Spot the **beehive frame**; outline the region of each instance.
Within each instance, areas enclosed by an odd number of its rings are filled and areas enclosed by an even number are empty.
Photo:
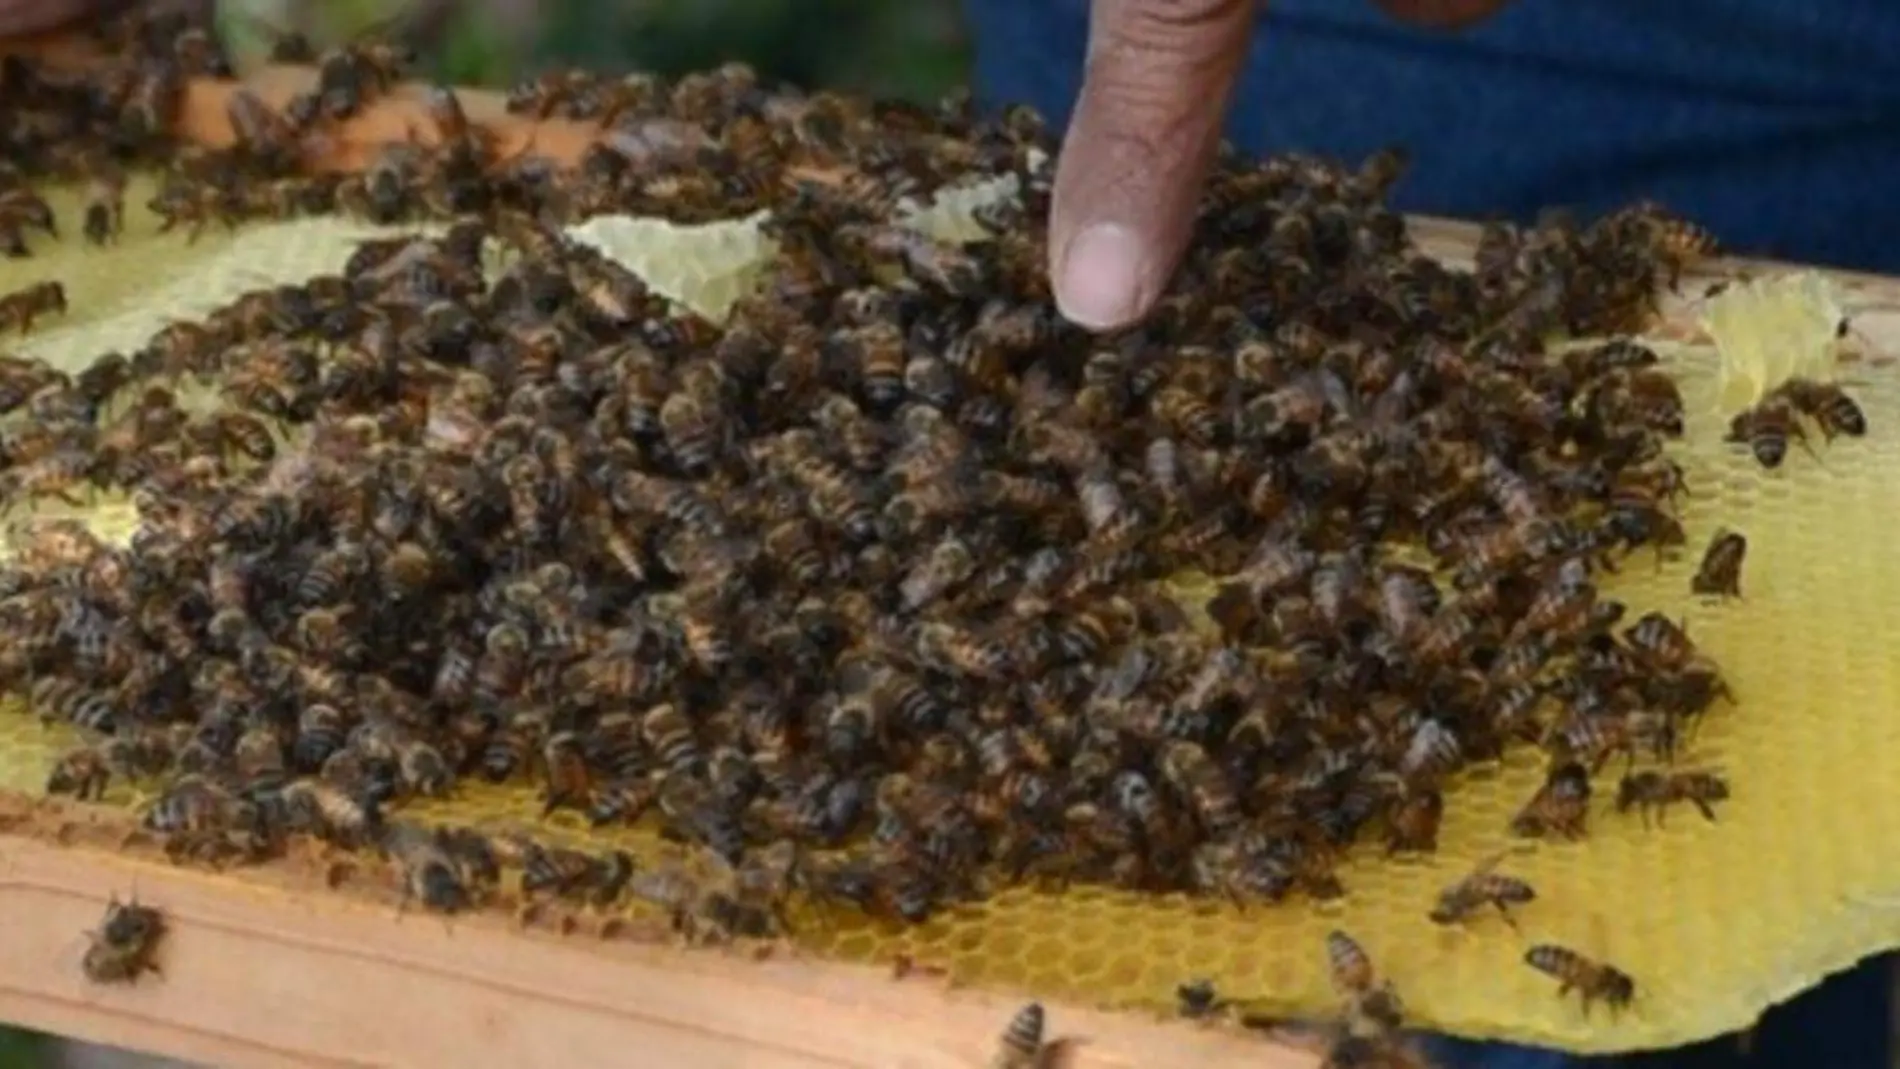
[[[1435,1015],[1434,1023],[1479,1033],[1503,1031],[1517,1038],[1537,1039],[1581,1047],[1600,1046],[1604,1043],[1582,1032],[1571,1022],[1559,1017],[1551,1018],[1556,1022],[1546,1033],[1523,1025],[1500,1029],[1496,1023],[1480,1019],[1460,1020],[1452,1013],[1440,1009]],[[1869,944],[1868,926],[1860,923],[1855,937],[1846,941],[1854,945],[1845,948],[1831,947],[1801,955],[1804,961],[1781,963],[1780,973],[1783,977],[1794,976],[1790,986],[1798,988],[1828,969],[1845,964],[1855,955],[1875,948]],[[1453,228],[1427,227],[1422,231],[1429,245],[1435,245],[1437,251],[1456,258],[1470,236]],[[1680,1026],[1672,1030],[1666,1027],[1651,1035],[1624,1030],[1608,1042],[1612,1045],[1626,1046],[1638,1043],[1666,1042],[1696,1037],[1683,1034]],[[1730,1018],[1738,1014],[1745,1016],[1759,1010],[1761,1005],[1786,991],[1745,991],[1737,1004],[1727,1007],[1726,1012]],[[1879,303],[1879,283],[1844,282],[1855,298],[1873,297]],[[1882,334],[1881,313],[1860,316],[1861,331],[1877,340]],[[217,131],[213,125],[198,132],[209,140],[217,140]],[[205,89],[206,101],[215,101],[215,89]],[[193,107],[194,116],[203,114],[205,109]],[[1182,963],[1184,971],[1193,967],[1193,962]],[[985,978],[1007,980],[1015,978],[1005,976]],[[1588,936],[1575,937],[1578,941],[1587,942]],[[1301,1000],[1309,1004],[1313,1001],[1309,995]],[[1879,927],[1894,928],[1895,924],[1890,923]],[[277,87],[268,86],[267,94]],[[1710,1027],[1706,1024],[1692,1027]]]

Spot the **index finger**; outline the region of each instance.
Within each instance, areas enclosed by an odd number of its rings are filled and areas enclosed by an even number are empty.
[[[1057,165],[1050,228],[1051,269],[1058,303],[1065,316],[1085,327],[1104,330],[1124,325],[1144,314],[1161,292],[1190,235],[1202,179],[1218,147],[1227,101],[1243,61],[1256,7],[1254,0],[1096,0],[1091,11],[1089,50],[1083,88]]]

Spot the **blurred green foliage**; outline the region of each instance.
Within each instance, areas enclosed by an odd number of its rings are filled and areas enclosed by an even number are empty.
[[[30,1069],[45,1064],[45,1048],[46,1038],[40,1034],[20,1029],[0,1029],[0,1069]]]
[[[500,0],[470,0],[441,15],[438,76],[464,84],[502,85],[539,70],[569,66],[616,72],[639,69],[671,74],[706,69],[731,60],[747,61],[764,75],[802,85],[932,100],[966,78],[966,52],[956,0],[611,0],[607,2]]]

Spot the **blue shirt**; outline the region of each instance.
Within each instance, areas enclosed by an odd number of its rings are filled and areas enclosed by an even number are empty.
[[[1735,250],[1821,264],[1900,272],[1900,78],[1900,4],[1879,0],[1518,0],[1483,22],[1455,34],[1408,27],[1365,0],[1270,0],[1234,101],[1227,133],[1251,151],[1303,150],[1356,159],[1393,143],[1410,149],[1415,166],[1394,197],[1405,210],[1472,218],[1533,216],[1541,208],[1564,205],[1590,214],[1647,196],[1705,223]],[[977,39],[977,87],[992,99],[1031,103],[1058,123],[1067,117],[1081,75],[1088,0],[964,0]]]
[[[1554,205],[1591,213],[1650,197],[1709,226],[1732,250],[1804,262],[1900,272],[1900,0],[1517,0],[1472,29],[1449,33],[1406,27],[1364,0],[1270,0],[1228,119],[1228,137],[1255,153],[1300,149],[1355,160],[1391,144],[1408,148],[1414,165],[1393,199],[1404,210],[1469,218],[1530,217]],[[1847,973],[1764,1018],[1751,1059],[1742,1060],[1730,1040],[1618,1062],[1683,1069],[1755,1065],[1858,1069],[1887,1065],[1887,967],[1883,959]],[[1065,122],[1081,80],[1088,0],[963,0],[975,39],[977,91],[987,102],[1033,104],[1058,126]],[[1445,1066],[1527,1069],[1577,1065],[1581,1060],[1529,1049],[1440,1041],[1432,1051]]]

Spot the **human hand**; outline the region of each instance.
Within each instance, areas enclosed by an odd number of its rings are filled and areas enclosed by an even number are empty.
[[[105,4],[97,0],[0,0],[0,37],[20,36],[34,34],[63,26],[103,9]]]
[[[1256,16],[1255,0],[1093,0],[1084,84],[1058,160],[1050,225],[1050,268],[1060,311],[1076,324],[1099,331],[1127,325],[1145,314],[1162,291],[1190,237],[1201,183],[1219,145],[1228,99],[1245,57]],[[1433,28],[1458,28],[1496,11],[1507,0],[1374,0],[1392,17]]]

